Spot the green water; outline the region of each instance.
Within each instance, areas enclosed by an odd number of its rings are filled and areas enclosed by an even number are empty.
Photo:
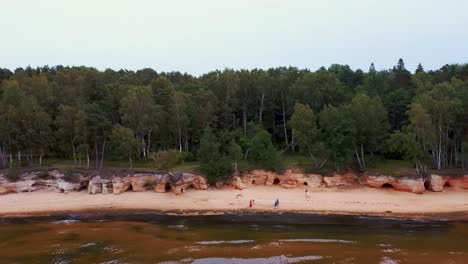
[[[120,214],[87,216],[73,215],[56,217],[14,220],[1,220],[0,225],[0,263],[180,263],[378,263],[468,263],[468,222],[429,221],[384,219],[342,216],[255,215],[246,215],[190,217],[166,216],[155,214]]]

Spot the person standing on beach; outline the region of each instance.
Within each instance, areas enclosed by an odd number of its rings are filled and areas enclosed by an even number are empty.
[[[307,199],[310,197],[309,194],[308,189],[305,190],[305,195]]]
[[[249,203],[249,207],[252,208],[253,206],[253,200],[251,199]]]
[[[274,204],[274,207],[275,209],[279,207],[279,199],[277,198]]]

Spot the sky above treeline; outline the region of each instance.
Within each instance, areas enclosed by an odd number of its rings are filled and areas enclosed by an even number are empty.
[[[18,67],[50,65],[82,65],[95,67],[101,70],[108,68],[133,70],[150,67],[158,71],[180,71],[198,75],[212,70],[227,68],[241,69],[264,68],[290,65],[313,70],[336,63],[349,65],[354,69],[368,70],[370,63],[374,62],[377,69],[389,69],[402,57],[408,69],[413,71],[419,62],[427,69],[437,69],[446,64],[468,62],[468,0],[394,0],[390,1],[370,0],[341,1],[337,0],[185,0],[156,1],[148,0],[82,0],[78,1],[50,0],[25,0],[1,1],[0,20],[2,35],[0,42],[0,67],[14,69]]]

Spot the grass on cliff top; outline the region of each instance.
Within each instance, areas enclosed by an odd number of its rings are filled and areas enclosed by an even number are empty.
[[[398,160],[372,160],[367,162],[366,174],[379,175],[389,175],[398,177],[403,176],[417,176],[416,171],[412,163],[408,161]],[[309,173],[328,175],[333,173],[333,164],[326,164],[322,169],[316,169],[309,157],[298,155],[284,155],[281,157],[284,164],[284,168],[300,168]],[[45,159],[42,168],[58,168],[64,170],[82,171],[86,170],[86,162],[82,162],[81,166],[75,167],[72,160],[54,159]],[[184,162],[170,169],[170,172],[182,172],[199,173],[200,164],[197,162]],[[152,160],[136,160],[131,171],[142,171],[153,172],[157,171]],[[103,169],[110,170],[129,170],[129,163],[126,161],[104,161],[103,165]],[[429,173],[457,176],[458,175],[468,174],[468,172],[460,170],[462,168],[452,168],[440,170],[436,170],[432,168],[428,168]],[[256,168],[254,164],[246,161],[241,161],[238,165],[240,170],[251,170]],[[22,166],[17,171],[38,169],[38,166],[32,167]],[[90,162],[90,170],[94,169],[94,163]]]
[[[416,176],[417,173],[412,163],[408,161],[400,160],[377,160],[379,161],[374,161],[370,163],[367,167],[366,172],[367,174],[378,175],[386,175],[399,177],[400,176]]]
[[[61,169],[76,168],[72,160],[52,159],[48,159],[43,162],[43,167],[57,168]],[[136,171],[143,171],[152,172],[156,171],[153,160],[138,160],[133,162],[133,166],[131,170]],[[184,162],[170,169],[170,172],[186,172],[197,173],[200,165],[196,162]],[[111,170],[129,170],[129,165],[128,161],[103,161],[103,168]],[[78,169],[86,169],[86,162],[82,162]],[[94,163],[90,161],[90,169],[94,169]]]

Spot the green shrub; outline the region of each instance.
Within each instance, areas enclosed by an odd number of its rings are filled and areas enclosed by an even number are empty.
[[[194,154],[190,152],[186,152],[184,151],[182,152],[177,152],[179,157],[179,163],[184,162],[191,162],[196,161],[196,158]]]
[[[13,168],[10,168],[6,171],[5,176],[6,179],[11,182],[15,182],[19,180],[20,179],[20,175],[19,170],[15,167],[11,167]]]
[[[252,139],[250,144],[250,148],[249,159],[259,168],[267,170],[274,171],[278,172],[284,169],[284,165],[282,160],[279,154],[276,150],[272,143],[270,134],[266,130],[262,129],[258,129],[255,135]]]
[[[209,183],[213,184],[218,181],[224,179],[229,176],[233,174],[233,169],[232,165],[229,160],[225,159],[223,159],[215,162],[203,163],[200,167],[200,171],[206,176]]]
[[[150,154],[150,158],[154,161],[155,165],[155,168],[163,172],[166,172],[180,163],[183,158],[184,154],[175,150],[169,150],[165,151],[160,151],[153,153]]]

